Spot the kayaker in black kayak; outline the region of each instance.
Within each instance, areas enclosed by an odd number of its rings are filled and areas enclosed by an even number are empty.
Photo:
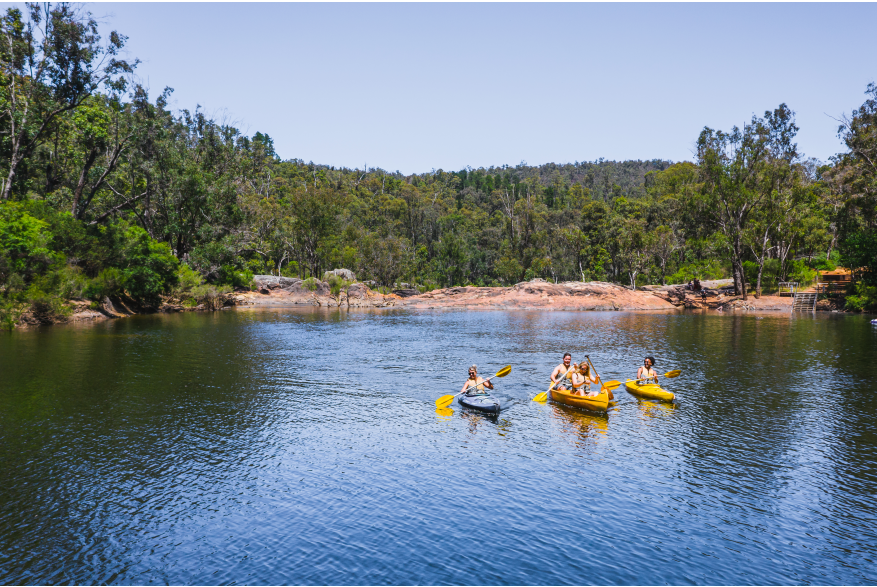
[[[561,364],[556,367],[552,373],[550,378],[552,382],[557,384],[553,389],[568,391],[571,389],[571,385],[567,380],[567,373],[572,373],[571,361],[571,357],[570,353],[565,353]]]
[[[477,375],[477,365],[472,365],[469,369],[469,377],[464,384],[461,390],[463,392],[470,388],[466,395],[470,394],[474,391],[483,391],[485,387],[492,390],[494,387],[491,381],[485,380]]]
[[[644,358],[644,366],[639,367],[637,374],[637,381],[649,380],[653,379],[656,384],[657,382],[658,374],[652,368],[655,363],[654,357],[648,356]]]
[[[588,364],[583,362],[575,367],[572,377],[572,384],[573,394],[588,397],[595,397],[599,393],[591,390],[590,385],[595,382],[590,379],[590,368]],[[588,384],[587,392],[586,394],[584,385]]]

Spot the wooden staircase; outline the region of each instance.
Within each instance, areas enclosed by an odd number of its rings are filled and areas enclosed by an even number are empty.
[[[815,312],[817,299],[817,292],[806,291],[808,292],[799,292],[795,293],[792,311],[794,312],[798,311]]]

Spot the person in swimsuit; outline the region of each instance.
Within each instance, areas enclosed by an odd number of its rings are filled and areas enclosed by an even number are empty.
[[[572,383],[573,393],[577,395],[589,397],[595,397],[599,392],[592,391],[590,385],[595,382],[590,378],[590,368],[588,364],[583,362],[577,366],[572,376]],[[587,384],[587,394],[584,386]]]
[[[571,359],[570,353],[565,353],[561,364],[554,368],[550,378],[552,382],[557,384],[552,388],[554,389],[568,391],[571,389],[571,385],[567,380],[567,373],[572,374]]]
[[[465,391],[469,395],[479,392],[483,392],[485,387],[489,389],[494,389],[492,382],[479,377],[477,373],[477,365],[472,365],[469,369],[469,377],[464,384],[461,390],[461,393]]]
[[[653,369],[655,362],[654,358],[650,356],[644,357],[644,366],[640,367],[637,372],[637,381],[642,383],[642,380],[646,380],[645,382],[649,382],[648,380],[654,380],[654,383],[657,383],[658,374]]]

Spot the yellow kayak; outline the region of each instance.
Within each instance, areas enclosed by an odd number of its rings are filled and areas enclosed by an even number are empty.
[[[549,396],[553,401],[570,406],[601,412],[607,411],[609,403],[609,395],[605,389],[601,390],[599,394],[593,397],[581,396],[567,391],[554,389],[549,392]]]
[[[628,392],[634,395],[641,397],[660,400],[671,401],[675,399],[675,394],[662,389],[657,383],[647,383],[639,384],[634,380],[627,380],[625,386]]]

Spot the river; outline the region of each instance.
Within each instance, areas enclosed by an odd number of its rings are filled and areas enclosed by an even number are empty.
[[[343,311],[281,309],[135,317],[85,326],[69,325],[0,334],[0,584],[877,584],[877,402],[871,373],[877,353],[877,331],[864,316],[832,315],[494,311]],[[588,352],[604,380],[631,377],[646,354],[656,357],[658,371],[683,370],[665,386],[678,395],[675,405],[638,400],[620,388],[608,414],[594,414],[528,399],[547,388],[547,376],[566,350],[577,360]],[[510,363],[513,373],[496,383],[505,410],[494,420],[454,406],[451,414],[437,414],[434,399],[458,391],[472,362],[485,376]]]

